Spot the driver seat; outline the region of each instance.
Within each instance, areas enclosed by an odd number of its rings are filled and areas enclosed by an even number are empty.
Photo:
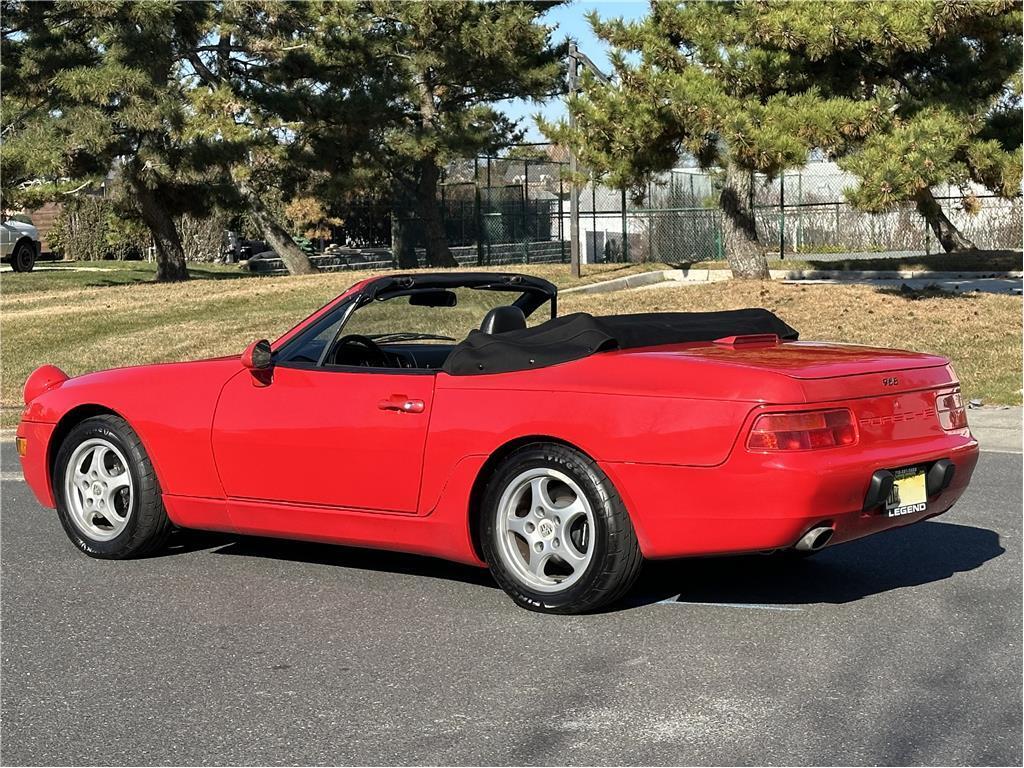
[[[515,306],[497,306],[486,313],[480,327],[480,331],[490,335],[525,329],[527,327],[525,315],[521,309]]]

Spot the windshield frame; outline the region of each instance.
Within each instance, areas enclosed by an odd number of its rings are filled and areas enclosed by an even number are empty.
[[[527,318],[550,300],[550,315],[553,320],[557,315],[557,286],[542,278],[511,273],[427,273],[386,276],[368,281],[362,285],[339,296],[331,305],[313,314],[299,331],[289,335],[280,346],[274,349],[272,359],[275,365],[326,370],[356,370],[364,372],[383,372],[392,369],[324,365],[325,357],[343,333],[356,310],[375,301],[384,301],[440,288],[462,288],[520,294],[511,304],[520,308]],[[316,362],[296,361],[287,359],[337,322],[337,328]],[[453,345],[460,343],[460,338]]]

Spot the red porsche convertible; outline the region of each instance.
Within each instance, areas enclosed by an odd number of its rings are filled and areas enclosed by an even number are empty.
[[[390,275],[360,282],[275,341],[256,341],[239,357],[125,368],[70,378],[54,366],[42,366],[27,379],[17,441],[25,478],[42,504],[55,509],[75,546],[93,557],[124,558],[146,554],[161,546],[173,526],[399,550],[489,567],[498,583],[523,607],[562,614],[594,610],[625,594],[645,559],[777,550],[805,553],[941,514],[955,504],[970,480],[978,455],[954,372],[943,357],[887,349],[798,341],[796,331],[767,310],[613,316],[557,315],[557,290],[546,280],[512,273]]]

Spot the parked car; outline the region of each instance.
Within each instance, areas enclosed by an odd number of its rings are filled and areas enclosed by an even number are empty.
[[[162,547],[172,526],[398,550],[487,567],[517,604],[534,610],[567,613],[591,611],[618,599],[631,587],[644,559],[773,551],[810,552],[943,514],[968,486],[978,455],[954,372],[945,358],[912,352],[797,340],[797,332],[766,309],[614,316],[557,315],[557,288],[536,276],[491,273],[390,275],[360,282],[274,341],[254,341],[240,356],[111,370],[71,378],[50,364],[37,369],[25,383],[25,409],[16,435],[24,476],[42,505],[56,509],[70,541],[89,556],[115,559],[143,555]]]
[[[225,232],[224,240],[221,257],[225,263],[235,263],[256,258],[275,258],[276,255],[265,241],[240,238],[237,233],[229,230]]]
[[[0,260],[10,263],[14,272],[31,272],[40,254],[41,244],[37,229],[28,220],[11,218],[0,224]]]

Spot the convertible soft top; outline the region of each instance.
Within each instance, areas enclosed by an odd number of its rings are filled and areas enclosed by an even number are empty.
[[[651,313],[605,316],[576,313],[556,318],[530,328],[491,335],[475,330],[449,354],[441,370],[451,375],[463,376],[502,373],[548,366],[579,359],[602,351],[713,340],[731,336],[751,334],[774,334],[785,340],[796,340],[799,333],[767,309],[752,308],[717,312],[679,313]]]

